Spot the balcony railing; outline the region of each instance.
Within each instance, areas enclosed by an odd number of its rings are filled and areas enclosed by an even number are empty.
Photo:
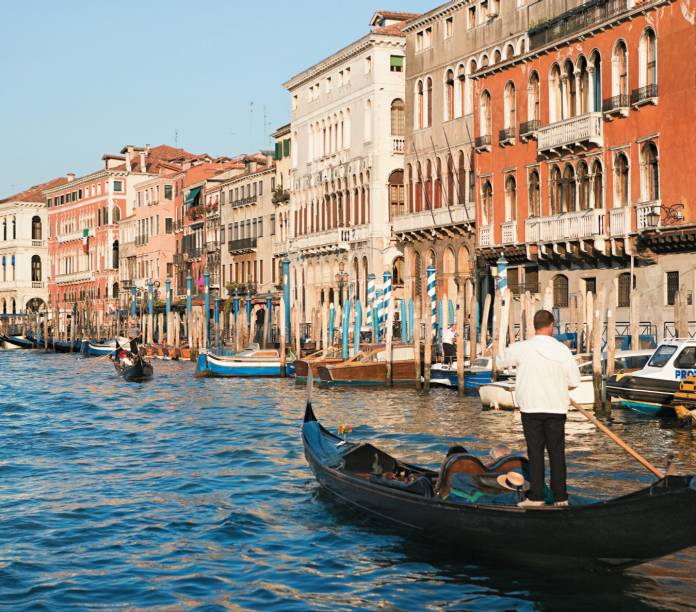
[[[535,137],[537,132],[541,126],[540,120],[535,119],[520,124],[520,128],[519,130],[521,138],[528,138]]]
[[[518,243],[517,234],[518,234],[517,229],[518,225],[516,220],[512,221],[506,222],[502,224],[502,245],[509,245]]]
[[[183,253],[184,257],[188,259],[189,260],[200,259],[202,256],[202,249],[191,249]]]
[[[56,275],[55,280],[56,284],[64,284],[80,282],[85,281],[90,281],[94,279],[94,275],[93,271],[83,271],[77,272]]]
[[[648,229],[653,229],[649,221],[649,216],[653,213],[657,213],[661,220],[661,200],[655,200],[655,201],[639,203],[636,207],[637,217],[637,229],[640,231]]]
[[[602,113],[594,112],[570,118],[541,127],[538,132],[538,149],[539,153],[559,151],[563,149],[570,149],[588,142],[601,147],[603,143],[603,120]]]
[[[516,134],[516,131],[514,127],[509,127],[499,131],[499,143],[502,145],[515,143],[514,142]]]
[[[469,203],[455,206],[404,214],[396,217],[392,219],[392,229],[394,233],[403,233],[424,230],[428,230],[437,227],[474,223],[475,213],[473,205]]]
[[[32,288],[35,289],[43,289],[44,287],[44,282],[40,281],[32,281]]]
[[[492,142],[491,134],[479,136],[475,138],[475,148],[478,150],[489,150]]]
[[[627,236],[631,231],[631,208],[627,207],[621,207],[619,208],[613,208],[609,210],[609,233],[611,237]]]
[[[603,236],[605,232],[605,220],[606,214],[603,209],[590,209],[588,210],[571,212],[545,217],[541,217],[527,220],[525,226],[525,239],[527,243],[546,242],[565,242],[570,240],[587,239]]]
[[[403,154],[405,147],[405,137],[393,137],[392,142],[392,152],[396,154]]]
[[[44,241],[39,239],[40,240],[33,239],[32,242],[32,247],[37,247],[39,248],[44,246]]]
[[[255,195],[244,198],[241,198],[237,200],[231,202],[232,207],[238,207],[242,206],[255,204],[257,201],[257,196]]]
[[[336,229],[297,237],[293,240],[292,247],[301,251],[317,253],[326,252],[343,251],[348,250],[349,246],[347,242],[342,240],[342,230]]]
[[[494,245],[494,240],[493,225],[486,225],[479,228],[479,247],[489,247]]]
[[[213,241],[207,241],[206,244],[206,248],[207,252],[216,252],[219,248],[219,241],[215,240],[211,240]]]
[[[557,17],[529,30],[530,50],[533,50],[591,27],[608,19],[628,9],[628,0],[593,0],[593,1],[562,14]]]
[[[651,84],[633,90],[631,94],[631,104],[637,106],[643,104],[654,102],[658,96],[658,84]]]
[[[72,232],[64,234],[57,237],[57,241],[60,243],[76,240],[81,240],[83,236],[82,230]]]
[[[228,252],[231,254],[236,254],[253,251],[257,248],[257,238],[253,237],[248,238],[244,238],[235,240],[228,241]]]
[[[602,108],[603,112],[610,114],[615,114],[627,112],[629,107],[629,96],[625,94],[621,94],[606,99],[603,101]]]

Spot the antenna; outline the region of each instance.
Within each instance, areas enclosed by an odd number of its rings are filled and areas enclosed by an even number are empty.
[[[174,144],[175,148],[178,148],[178,130],[179,129],[175,128],[174,133]]]
[[[253,137],[253,125],[254,107],[254,103],[252,100],[250,103],[250,108],[249,129],[249,133],[250,137]]]
[[[268,138],[268,146],[271,147],[272,143],[272,138],[269,129],[272,123],[268,119],[267,112],[267,108],[264,103],[263,110],[263,125],[264,133]]]

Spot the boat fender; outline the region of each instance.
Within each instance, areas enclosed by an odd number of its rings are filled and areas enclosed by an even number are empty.
[[[693,476],[690,481],[689,486],[691,489],[696,491],[696,476]]]

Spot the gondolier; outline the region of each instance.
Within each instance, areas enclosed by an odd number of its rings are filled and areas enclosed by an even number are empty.
[[[520,408],[529,461],[530,487],[526,499],[518,504],[523,507],[539,507],[545,505],[544,487],[545,449],[548,450],[550,466],[550,485],[555,506],[567,506],[565,446],[565,425],[569,402],[569,391],[580,384],[580,372],[571,351],[565,345],[553,338],[554,317],[550,311],[542,310],[534,315],[535,337],[529,340],[512,344],[498,362],[500,367],[517,367],[517,380],[515,398]]]
[[[450,325],[443,332],[442,342],[443,346],[444,360],[444,364],[452,364],[456,359],[456,325]]]

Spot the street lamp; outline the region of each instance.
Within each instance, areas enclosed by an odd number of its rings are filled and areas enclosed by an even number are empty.
[[[652,206],[645,216],[647,227],[651,229],[657,229],[662,219],[662,225],[668,225],[680,222],[684,220],[684,214],[683,212],[684,206],[681,202],[670,206],[661,205],[659,204]]]
[[[343,290],[349,279],[349,274],[344,271],[345,265],[342,260],[339,264],[339,272],[335,275],[335,279],[338,286],[339,292],[339,304],[343,307]]]

